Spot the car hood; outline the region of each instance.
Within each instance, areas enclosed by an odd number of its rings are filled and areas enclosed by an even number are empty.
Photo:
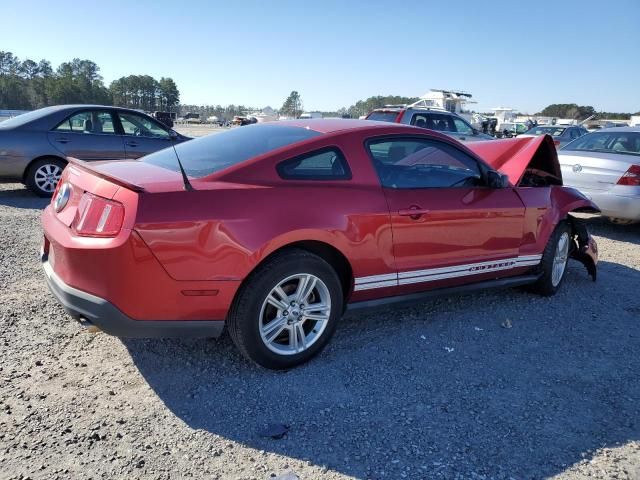
[[[519,185],[526,173],[536,173],[555,179],[553,183],[562,184],[562,177],[556,149],[552,139],[547,135],[539,136],[521,136],[511,139],[505,139],[488,142],[470,142],[465,145],[493,168],[507,175],[512,185]]]

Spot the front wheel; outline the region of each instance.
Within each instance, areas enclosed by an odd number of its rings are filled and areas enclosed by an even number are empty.
[[[339,278],[334,269],[320,257],[303,250],[292,249],[275,255],[256,270],[241,288],[227,319],[230,335],[236,345],[245,356],[264,367],[272,369],[287,369],[306,362],[319,353],[326,345],[335,331],[337,322],[343,311],[343,294]]]
[[[557,293],[564,278],[569,257],[571,252],[572,244],[572,232],[570,226],[565,222],[561,222],[556,228],[551,236],[543,253],[541,264],[542,276],[533,286],[533,291],[544,296],[551,296]]]
[[[51,197],[55,189],[65,167],[65,163],[59,159],[53,158],[43,158],[33,163],[29,168],[26,175],[25,183],[32,192],[41,197]]]

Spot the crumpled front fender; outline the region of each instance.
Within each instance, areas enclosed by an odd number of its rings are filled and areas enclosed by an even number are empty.
[[[571,253],[571,257],[583,263],[592,279],[595,283],[597,276],[598,249],[596,241],[589,233],[584,221],[575,217],[568,215],[567,219],[572,227],[575,236],[573,240],[574,244]]]

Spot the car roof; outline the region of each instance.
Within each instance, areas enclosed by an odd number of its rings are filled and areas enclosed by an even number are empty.
[[[146,113],[143,111],[130,108],[120,107],[107,105],[91,104],[66,104],[62,105],[58,105],[47,107],[52,112],[67,110],[86,109],[112,109],[116,110],[136,112],[141,113]]]
[[[616,127],[604,128],[596,130],[596,132],[590,132],[593,133],[605,131],[608,132],[640,132],[640,126],[636,126],[632,127],[629,126],[625,127]]]

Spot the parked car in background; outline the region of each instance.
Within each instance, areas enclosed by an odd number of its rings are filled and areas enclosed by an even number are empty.
[[[23,182],[36,194],[43,197],[51,196],[67,162],[67,157],[74,157],[85,161],[105,160],[134,159],[190,139],[175,132],[148,115],[135,110],[97,105],[63,105],[44,108],[20,115],[0,123],[0,181]]]
[[[170,112],[155,111],[157,112],[153,112],[152,116],[157,120],[169,128],[173,128],[175,115]]]
[[[369,120],[381,121],[406,124],[441,132],[462,142],[473,141],[494,140],[492,136],[485,134],[474,128],[464,119],[458,115],[442,109],[438,109],[416,108],[404,106],[388,107],[373,110],[365,118]]]
[[[542,296],[554,295],[561,286],[570,256],[581,261],[596,280],[596,247],[583,222],[571,215],[571,211],[598,211],[596,206],[574,189],[563,187],[555,148],[547,136],[463,144],[438,132],[382,122],[316,119],[258,124],[207,136],[155,153],[137,162],[74,162],[64,172],[59,190],[41,216],[44,228],[43,265],[50,288],[71,315],[119,337],[216,336],[226,327],[241,353],[264,367],[279,369],[294,367],[318,354],[329,341],[344,310],[410,301],[431,295],[485,288],[527,285]]]
[[[508,122],[503,122],[498,125],[496,131],[496,136],[499,138],[512,138],[521,135],[525,133],[529,130],[527,126],[524,122],[514,122],[506,121]]]
[[[558,149],[578,138],[588,133],[587,129],[582,126],[568,126],[557,125],[553,126],[536,126],[525,132],[522,136],[529,136],[550,135],[552,138],[554,143]]]
[[[599,130],[583,136],[568,144],[559,151],[559,158],[565,183],[578,189],[598,205],[603,214],[616,223],[631,223],[640,221],[640,127],[620,127]]]
[[[251,116],[234,116],[232,120],[232,125],[242,126],[249,125],[257,123],[257,119],[255,117]]]

